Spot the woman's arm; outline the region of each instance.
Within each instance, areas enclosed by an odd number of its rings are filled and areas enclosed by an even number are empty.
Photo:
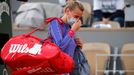
[[[74,33],[71,29],[68,33],[69,34],[66,34],[64,38],[62,35],[62,31],[60,26],[57,20],[52,20],[54,21],[50,22],[50,33],[52,37],[53,38],[55,43],[63,50],[65,50],[65,49],[71,40],[74,35]]]

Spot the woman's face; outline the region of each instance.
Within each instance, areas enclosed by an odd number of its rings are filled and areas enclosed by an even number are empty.
[[[70,18],[74,18],[76,20],[80,19],[81,15],[82,17],[83,12],[84,11],[82,11],[78,8],[73,9],[75,10],[69,10],[68,8],[66,12],[67,16],[67,20],[68,22]]]

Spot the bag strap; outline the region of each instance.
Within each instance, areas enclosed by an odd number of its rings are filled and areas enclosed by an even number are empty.
[[[61,26],[63,22],[62,21],[60,18],[52,17],[48,18],[45,20],[45,23],[32,30],[32,31],[26,34],[25,36],[29,36],[38,30],[45,25],[46,25],[52,21],[55,20],[57,20]]]

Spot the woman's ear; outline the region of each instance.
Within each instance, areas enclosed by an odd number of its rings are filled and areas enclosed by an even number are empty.
[[[70,10],[67,8],[65,10],[64,8],[64,13],[68,15]]]

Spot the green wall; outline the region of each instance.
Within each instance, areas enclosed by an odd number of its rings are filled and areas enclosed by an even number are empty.
[[[5,43],[12,35],[12,27],[11,18],[10,9],[11,11],[10,4],[10,0],[0,0],[0,51],[2,47]],[[4,66],[1,60],[0,58],[0,75],[6,75],[4,74],[3,73]]]
[[[11,24],[11,18],[10,9],[11,11],[10,4],[10,0],[0,0],[0,6],[1,4],[0,11],[0,33],[9,34],[10,38],[12,35],[12,24],[11,26],[12,22]],[[6,1],[8,2],[5,2]],[[2,13],[2,11],[3,11],[3,12]]]

